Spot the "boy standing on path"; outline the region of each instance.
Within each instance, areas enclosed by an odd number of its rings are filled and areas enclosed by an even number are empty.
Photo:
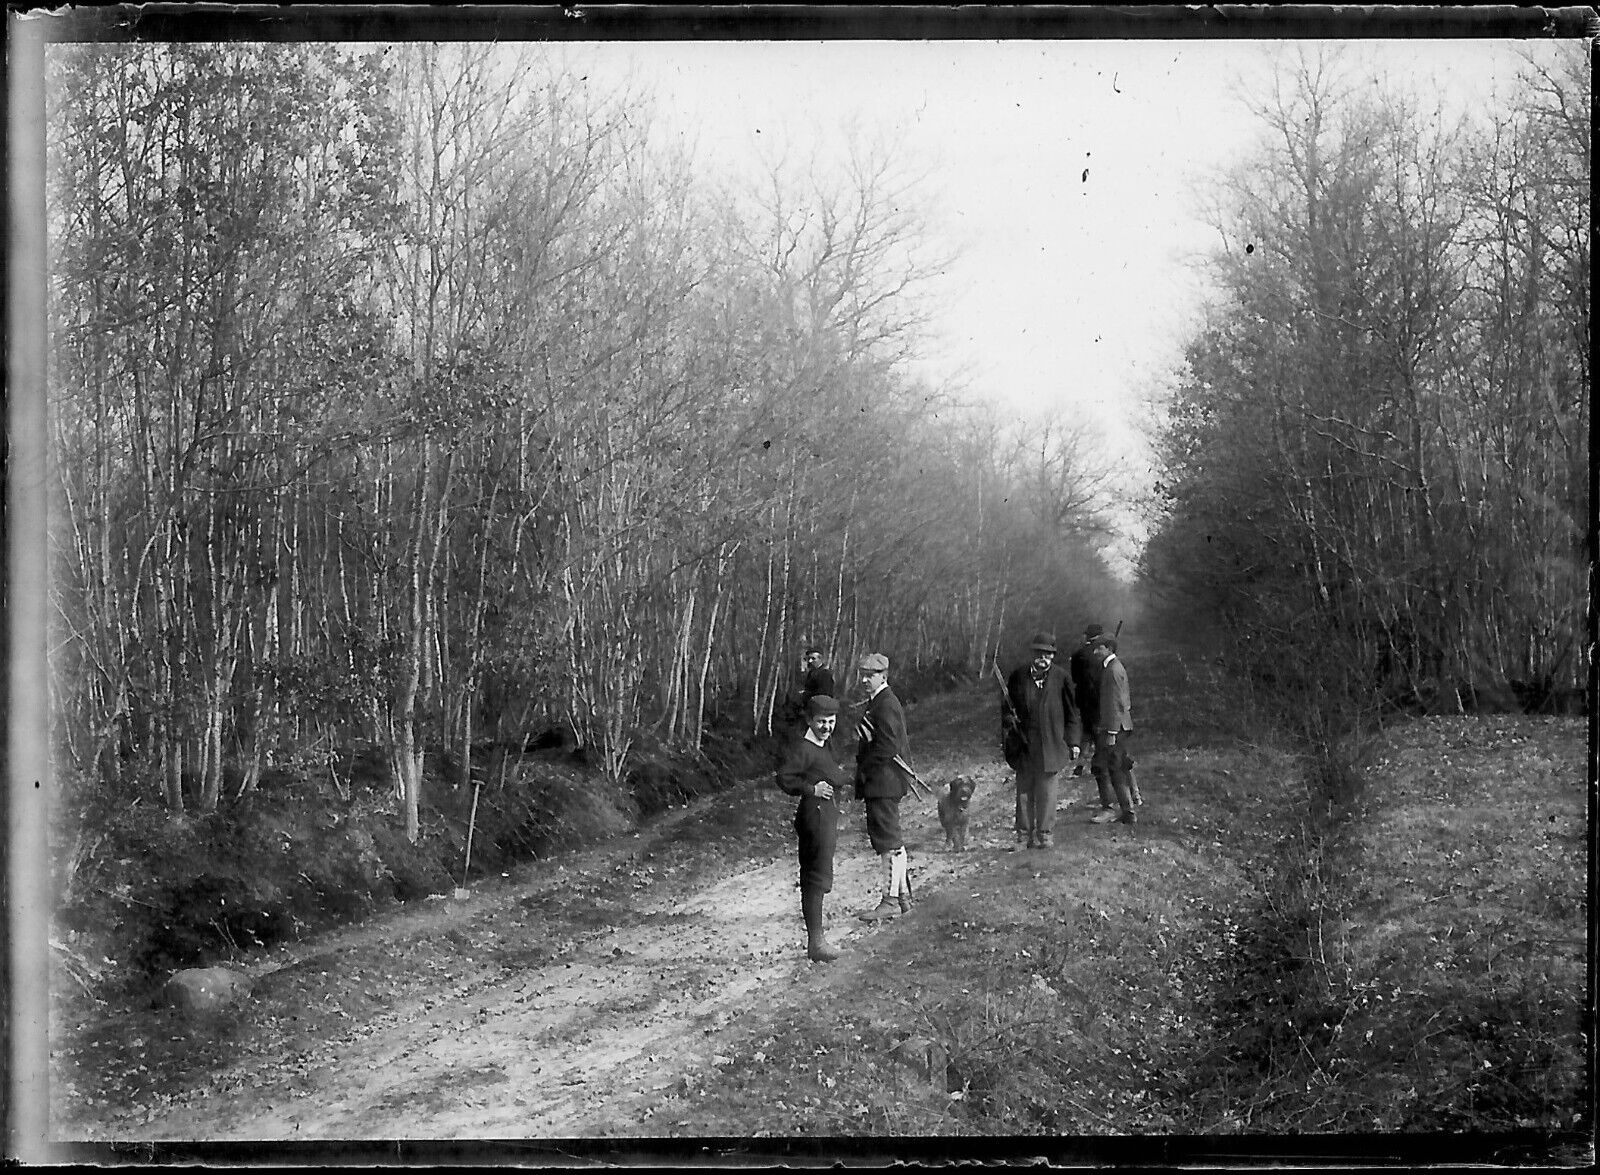
[[[1083,729],[1070,675],[1054,662],[1057,648],[1049,634],[1038,633],[1031,642],[1031,659],[1009,675],[1002,717],[1004,758],[1016,773],[1016,843],[1031,848],[1052,848],[1058,774],[1079,755]]]
[[[865,801],[867,833],[873,849],[884,863],[886,889],[877,907],[860,914],[862,920],[875,922],[892,918],[910,909],[911,886],[899,815],[900,801],[909,786],[901,768],[895,762],[908,749],[904,708],[887,684],[888,658],[880,653],[868,653],[859,663],[860,684],[867,699],[856,728],[857,740],[855,788],[857,798]]]
[[[806,731],[792,742],[775,776],[779,790],[800,798],[793,821],[797,837],[801,907],[807,935],[807,955],[814,962],[832,962],[840,953],[825,940],[823,911],[824,895],[831,891],[838,826],[837,802],[846,781],[845,771],[834,758],[829,745],[837,720],[838,704],[834,698],[820,693],[806,700]]]

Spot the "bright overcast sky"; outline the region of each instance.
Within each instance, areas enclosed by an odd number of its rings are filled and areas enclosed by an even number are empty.
[[[1148,393],[1176,366],[1202,292],[1190,259],[1217,245],[1193,195],[1196,183],[1240,154],[1259,132],[1237,99],[1235,81],[1269,75],[1274,60],[1290,60],[1295,43],[1265,41],[1035,40],[1019,41],[648,42],[584,47],[599,76],[629,74],[657,95],[657,115],[688,142],[707,169],[754,168],[760,149],[789,148],[799,155],[841,144],[846,126],[888,133],[913,165],[929,170],[926,210],[961,255],[943,275],[927,370],[935,379],[960,374],[969,393],[1020,413],[1055,408],[1090,418],[1108,436],[1132,485],[1148,481],[1150,469],[1138,437]],[[1516,72],[1516,41],[1365,41],[1350,46],[1379,72],[1442,88],[1480,106]]]

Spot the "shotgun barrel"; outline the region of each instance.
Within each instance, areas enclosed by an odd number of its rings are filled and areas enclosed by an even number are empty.
[[[1008,685],[996,662],[991,662],[991,671],[1002,691],[1002,696],[1014,725],[1020,728],[1021,721],[1010,695]]]
[[[911,782],[913,793],[922,798],[931,797],[934,793],[933,789],[925,783],[901,756],[897,755],[893,757],[892,762],[907,774]]]

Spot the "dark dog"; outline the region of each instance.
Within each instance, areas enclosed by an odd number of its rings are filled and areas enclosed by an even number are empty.
[[[958,776],[941,792],[937,807],[940,823],[945,833],[947,846],[958,852],[964,851],[969,820],[969,805],[978,781],[973,776]]]

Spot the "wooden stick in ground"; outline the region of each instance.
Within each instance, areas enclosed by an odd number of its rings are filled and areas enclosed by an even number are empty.
[[[475,817],[479,794],[480,786],[478,782],[474,781],[471,807],[469,817],[469,831],[466,846],[465,858],[461,888],[466,889],[470,866],[470,857],[472,842],[475,826]]]

